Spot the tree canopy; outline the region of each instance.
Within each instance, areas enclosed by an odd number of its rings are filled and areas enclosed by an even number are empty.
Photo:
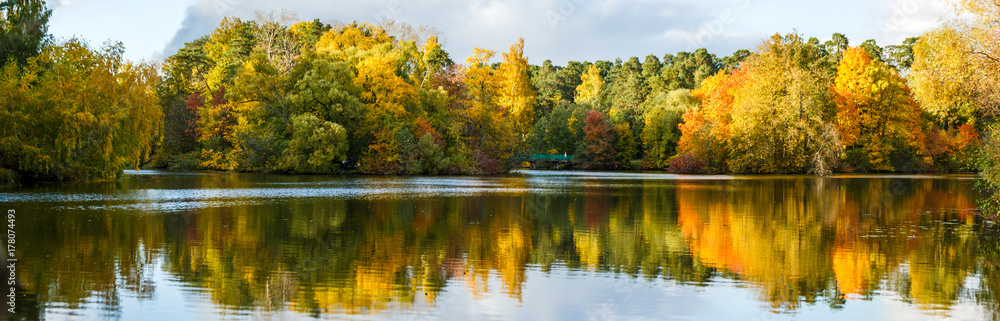
[[[871,39],[854,45],[839,32],[824,42],[795,33],[774,35],[755,48],[720,57],[705,50],[554,65],[549,59],[533,66],[521,38],[504,53],[478,47],[463,63],[453,61],[433,28],[411,26],[389,20],[328,25],[318,20],[301,21],[291,12],[258,12],[253,20],[225,17],[214,31],[187,44],[164,61],[158,74],[154,65],[124,61],[122,45],[113,43],[96,50],[80,39],[54,41],[46,34],[49,12],[42,1],[10,0],[0,3],[0,52],[4,59],[0,89],[6,98],[0,118],[11,125],[2,129],[0,164],[4,178],[79,179],[115,177],[126,166],[292,173],[445,174],[496,174],[518,167],[528,154],[553,153],[578,156],[584,168],[631,168],[632,164],[675,172],[792,173],[966,171],[1000,106],[995,20],[997,5],[987,1],[963,1],[958,8],[973,18],[951,20],[923,35],[884,48]]]

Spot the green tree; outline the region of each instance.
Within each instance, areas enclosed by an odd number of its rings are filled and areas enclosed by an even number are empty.
[[[274,61],[262,50],[256,50],[247,60],[236,78],[229,95],[232,100],[236,122],[233,131],[235,150],[241,151],[236,156],[239,163],[239,169],[249,171],[270,171],[276,169],[278,160],[291,134],[290,126],[292,125],[290,92],[292,88],[292,82],[290,70],[294,65],[281,66],[275,64],[285,64],[289,62]]]
[[[707,49],[701,48],[692,53],[686,52],[680,52],[675,55],[665,57],[662,74],[668,81],[668,89],[671,90],[681,88],[693,89],[700,86],[701,81],[717,72],[719,68],[714,54],[708,53]]]
[[[635,123],[640,114],[639,105],[645,101],[645,95],[648,90],[646,86],[643,74],[642,66],[637,57],[632,57],[616,69],[617,71],[616,75],[608,86],[607,91],[608,91],[609,109],[608,114],[614,122],[618,123],[623,122],[627,122],[631,125]]]
[[[676,154],[678,141],[681,135],[679,125],[682,121],[682,115],[687,111],[698,107],[698,100],[690,94],[690,90],[684,89],[678,89],[668,93],[662,93],[644,103],[645,117],[645,124],[642,139],[645,148],[644,167],[655,169],[666,169],[671,158]]]
[[[207,94],[217,92],[220,87],[232,84],[244,62],[251,55],[254,45],[254,22],[245,22],[235,17],[222,20],[218,26],[209,37],[204,46],[205,53],[212,62],[211,69],[206,71],[203,93]]]
[[[640,154],[641,143],[637,140],[629,123],[625,122],[617,124],[614,128],[615,138],[616,136],[614,148],[618,155],[614,155],[619,166],[626,168],[630,168],[630,162]]]
[[[874,39],[869,39],[862,43],[859,47],[867,53],[871,60],[883,61],[883,53],[884,51],[882,47],[878,46]]]
[[[911,37],[906,39],[899,45],[890,45],[885,48],[885,54],[888,63],[897,69],[902,71],[904,70],[908,70],[912,67],[914,60],[914,56],[915,54],[913,48],[920,39],[917,37]]]
[[[720,60],[720,70],[731,73],[734,70],[740,68],[742,64],[746,59],[750,57],[752,53],[748,50],[744,49],[740,49],[733,53],[733,55],[725,57]]]
[[[583,141],[583,128],[584,124],[582,120],[586,118],[587,105],[580,105],[562,101],[553,111],[536,122],[529,136],[529,151],[536,154],[564,154],[575,155],[580,152],[580,146]]]
[[[201,73],[209,69],[211,62],[208,58],[203,48],[208,37],[202,37],[188,43],[175,54],[167,58],[162,65],[163,79],[157,86],[157,95],[164,114],[163,139],[161,147],[157,152],[161,158],[193,152],[197,149],[196,120],[197,110],[191,110],[186,103],[192,94],[199,93],[198,87],[203,81]]]
[[[663,69],[663,65],[657,56],[651,54],[646,57],[642,64],[642,76],[645,81],[644,96],[647,97],[654,97],[660,94],[668,91],[667,84],[664,80],[664,78],[661,74],[661,70]]]
[[[574,61],[569,61],[565,67],[559,68],[557,72],[558,88],[563,101],[568,102],[572,102],[576,96],[577,87],[582,83],[581,75],[587,70],[590,64],[589,62],[585,63]]]
[[[844,34],[838,33],[834,33],[829,41],[825,42],[822,47],[822,50],[833,58],[833,63],[838,63],[843,55],[844,52],[848,49],[849,45],[849,40]]]
[[[532,66],[530,69],[530,77],[532,85],[537,91],[537,96],[534,107],[535,115],[535,119],[548,114],[561,100],[572,98],[570,97],[562,97],[563,93],[560,89],[559,76],[559,67],[552,64],[551,60],[545,60],[541,66]]]
[[[47,32],[49,18],[53,12],[45,7],[45,1],[39,0],[7,0],[0,2],[0,65],[5,64],[11,60],[20,65],[26,64],[29,58],[39,54],[50,37]]]
[[[432,175],[436,175],[447,169],[446,156],[442,146],[435,140],[434,135],[430,132],[426,132],[418,137],[417,146],[417,155],[421,161],[421,167],[418,172]]]
[[[292,117],[292,138],[282,156],[280,163],[280,168],[300,173],[331,173],[341,161],[345,160],[348,148],[346,131],[341,125],[322,120],[311,114],[301,114]]]
[[[316,116],[320,120],[343,125],[348,139],[348,155],[361,155],[372,139],[368,107],[360,100],[361,88],[354,82],[354,75],[349,65],[342,62],[335,62],[328,58],[312,57],[299,66],[303,74],[295,83],[288,97],[290,113],[295,114],[309,113]]]

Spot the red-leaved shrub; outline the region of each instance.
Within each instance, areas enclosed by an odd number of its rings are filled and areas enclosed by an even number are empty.
[[[668,172],[678,174],[703,174],[707,172],[707,162],[700,157],[689,152],[673,157],[669,162]]]

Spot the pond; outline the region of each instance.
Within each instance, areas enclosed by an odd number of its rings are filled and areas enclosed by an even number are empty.
[[[347,177],[129,171],[123,180],[108,183],[35,185],[0,189],[4,210],[16,210],[17,308],[22,319],[67,320],[383,320],[1000,320],[1000,246],[992,222],[977,222],[974,177],[958,175],[886,176],[682,176],[662,174],[549,171],[521,171],[494,177]]]

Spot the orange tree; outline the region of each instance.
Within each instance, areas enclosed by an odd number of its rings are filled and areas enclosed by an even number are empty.
[[[855,47],[847,49],[838,67],[838,71],[833,88],[837,110],[836,125],[840,133],[841,142],[846,149],[848,166],[858,169],[867,169],[883,172],[891,172],[905,164],[894,164],[892,157],[896,159],[896,163],[901,163],[899,155],[904,153],[920,157],[917,162],[926,164],[930,160],[925,158],[924,135],[920,124],[921,108],[913,99],[905,80],[899,76],[894,69],[878,59],[873,59],[863,49]],[[912,149],[906,151],[900,149]]]
[[[731,111],[734,100],[734,92],[746,82],[746,72],[738,68],[731,73],[720,72],[703,80],[700,87],[691,91],[691,95],[698,99],[701,103],[699,107],[694,109],[688,109],[683,116],[683,123],[679,124],[681,135],[678,142],[678,155],[687,155],[686,158],[691,158],[707,163],[709,171],[720,172],[727,171],[728,145],[732,120]]]

